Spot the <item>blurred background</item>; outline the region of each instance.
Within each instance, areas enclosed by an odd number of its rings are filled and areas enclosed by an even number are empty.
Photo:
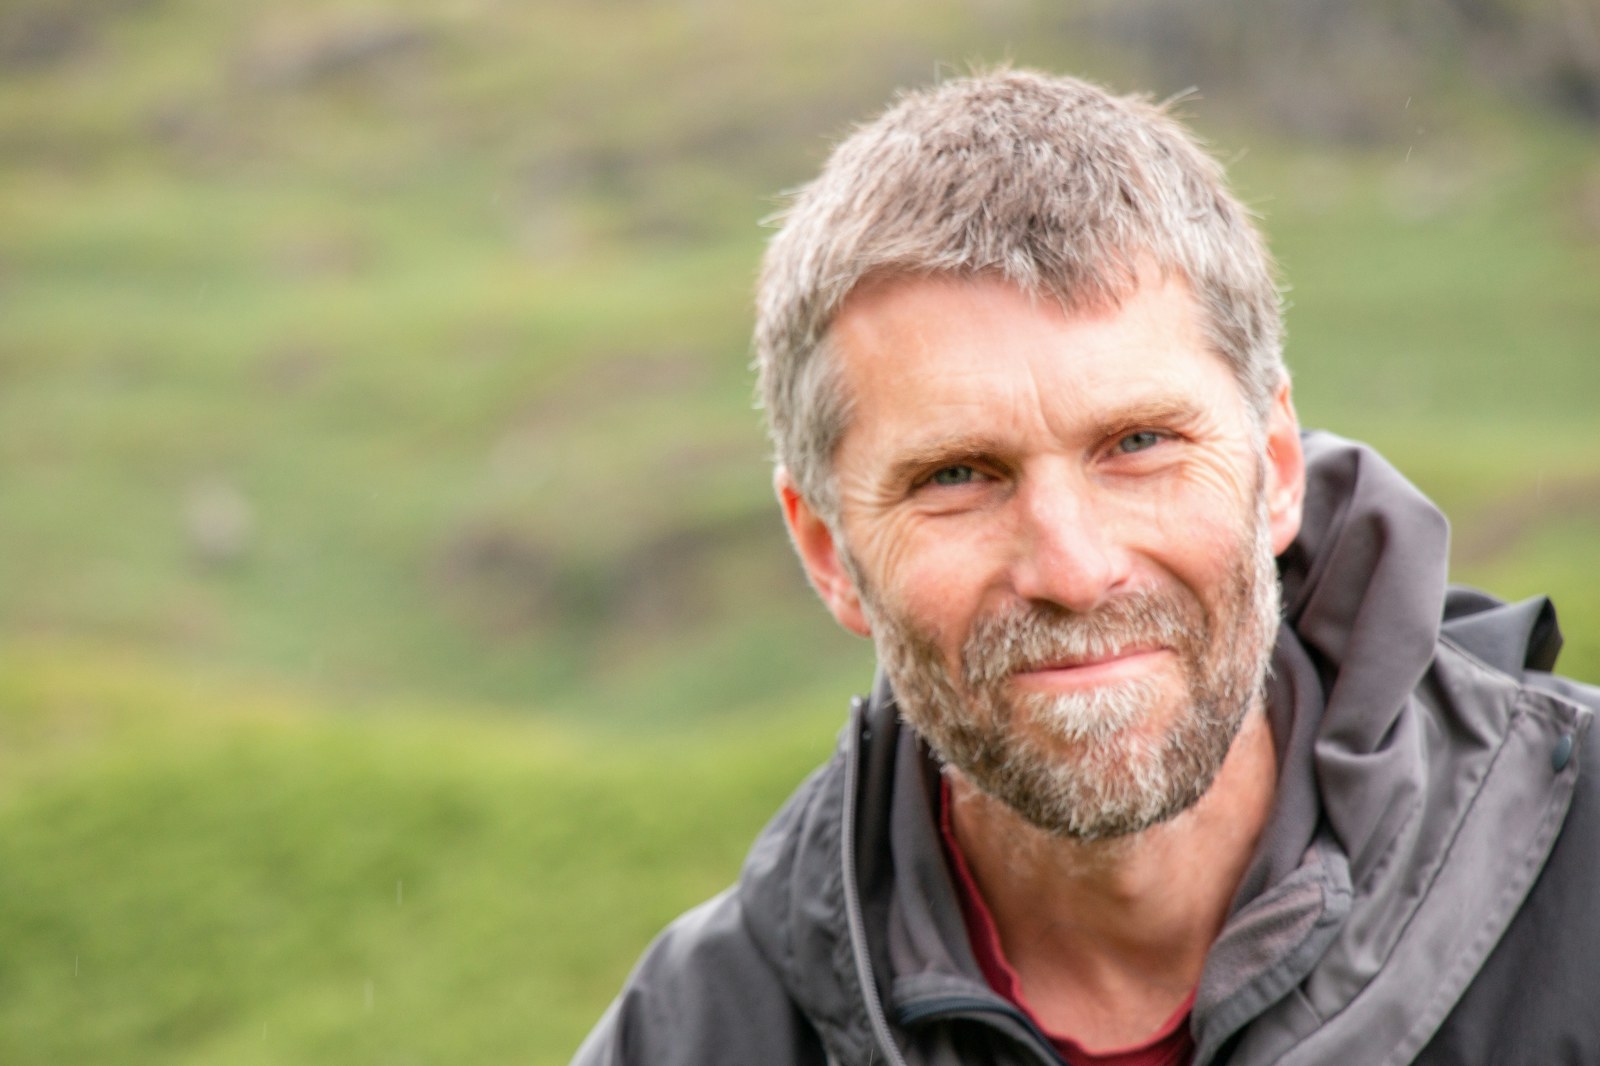
[[[184,0],[0,0],[0,1063],[564,1063],[655,929],[732,878],[751,835],[832,741],[849,695],[870,681],[870,649],[834,630],[792,562],[775,509],[747,364],[751,280],[779,192],[810,177],[833,138],[907,86],[1003,60],[1086,74],[1125,90],[1177,94],[1267,228],[1290,288],[1288,353],[1303,421],[1376,442],[1452,516],[1454,573],[1509,598],[1552,593],[1567,630],[1566,672],[1600,681],[1600,432],[1600,14],[1585,0],[1320,0],[1050,4],[1016,1],[574,0],[223,4]]]

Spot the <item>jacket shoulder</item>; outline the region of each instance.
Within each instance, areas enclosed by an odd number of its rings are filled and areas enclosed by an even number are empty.
[[[1600,941],[1600,911],[1592,906],[1597,884],[1593,856],[1600,851],[1600,730],[1592,729],[1594,712],[1600,709],[1600,689],[1547,671],[1554,659],[1553,649],[1543,662],[1531,659],[1516,676],[1526,701],[1558,701],[1569,708],[1562,733],[1547,750],[1542,770],[1553,778],[1565,774],[1573,776],[1571,800],[1554,841],[1530,889],[1487,959],[1417,1062],[1442,1066],[1468,1062],[1527,1064],[1600,1061],[1600,1015],[1592,1007],[1593,946]],[[1511,863],[1516,841],[1505,840],[1499,866]],[[1529,780],[1528,794],[1536,791],[1535,781]]]
[[[801,860],[830,850],[824,838],[832,831],[843,757],[839,751],[811,774],[778,811],[753,844],[737,884],[674,920],[648,947],[618,995],[579,1050],[572,1066],[716,1066],[759,1062],[776,1066],[819,1066],[830,1061],[806,1005],[794,998],[795,972],[816,964],[811,937],[796,945],[797,928],[809,927],[794,914],[817,906],[827,887],[816,883],[816,863]]]
[[[574,1057],[572,1066],[731,1066],[755,1062],[786,1066],[822,1066],[827,1060],[817,1035],[786,992],[777,974],[747,934],[739,895],[731,889],[679,917],[652,942],[621,991]]]

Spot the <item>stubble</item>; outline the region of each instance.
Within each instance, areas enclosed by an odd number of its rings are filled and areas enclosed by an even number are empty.
[[[1249,527],[1241,530],[1233,564],[1212,605],[1177,583],[1124,595],[1085,615],[1041,603],[1026,603],[980,618],[963,644],[958,681],[931,637],[860,585],[880,655],[903,714],[941,759],[962,772],[975,786],[1047,833],[1089,842],[1124,837],[1165,821],[1192,806],[1210,788],[1246,715],[1260,699],[1278,623],[1279,591],[1265,515],[1258,503]],[[1020,671],[1150,646],[1171,649],[1180,664],[1177,685],[1145,676],[1076,693],[1016,693],[1013,678]]]

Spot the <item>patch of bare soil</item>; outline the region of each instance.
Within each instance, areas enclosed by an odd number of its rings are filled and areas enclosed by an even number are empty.
[[[1457,565],[1474,566],[1492,562],[1515,549],[1525,538],[1552,522],[1591,521],[1600,527],[1600,472],[1592,475],[1551,480],[1536,479],[1534,483],[1485,506],[1455,524],[1453,556]]]
[[[555,626],[649,641],[673,636],[714,619],[726,605],[726,567],[730,558],[756,561],[753,571],[763,588],[741,589],[740,596],[758,604],[763,595],[803,593],[804,587],[777,514],[764,509],[660,533],[601,563],[567,559],[531,539],[529,534],[503,527],[462,530],[443,549],[435,567],[434,584],[458,619],[487,637],[512,638],[538,627]]]
[[[662,394],[691,394],[711,385],[712,357],[706,353],[680,349],[666,349],[655,351],[628,351],[584,360],[544,387],[522,416],[522,424],[544,430],[582,419],[597,409]]]

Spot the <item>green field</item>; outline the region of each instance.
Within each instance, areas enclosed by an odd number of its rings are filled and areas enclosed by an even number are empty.
[[[672,914],[722,887],[756,829],[794,781],[827,752],[837,715],[773,706],[766,723],[623,745],[578,738],[569,730],[471,708],[434,705],[357,715],[284,687],[245,688],[155,669],[116,652],[31,646],[0,658],[0,943],[0,1061],[8,1063],[564,1063],[642,945]]]
[[[1274,114],[1251,89],[1153,61],[1124,35],[1019,3],[629,5],[568,3],[238,7],[187,0],[20,0],[0,7],[0,945],[0,1063],[564,1062],[654,929],[731,878],[753,831],[830,743],[848,695],[870,679],[870,649],[836,631],[805,586],[782,538],[747,368],[750,285],[776,195],[812,172],[829,139],[903,85],[1004,56],[1166,92],[1201,86],[1185,109],[1221,153],[1273,240],[1289,287],[1289,357],[1304,421],[1375,441],[1452,515],[1456,574],[1510,597],[1552,593],[1568,634],[1567,671],[1600,682],[1600,590],[1587,563],[1600,532],[1600,136],[1595,127],[1467,77],[1466,51],[1422,51],[1333,93],[1360,121],[1332,136]]]

